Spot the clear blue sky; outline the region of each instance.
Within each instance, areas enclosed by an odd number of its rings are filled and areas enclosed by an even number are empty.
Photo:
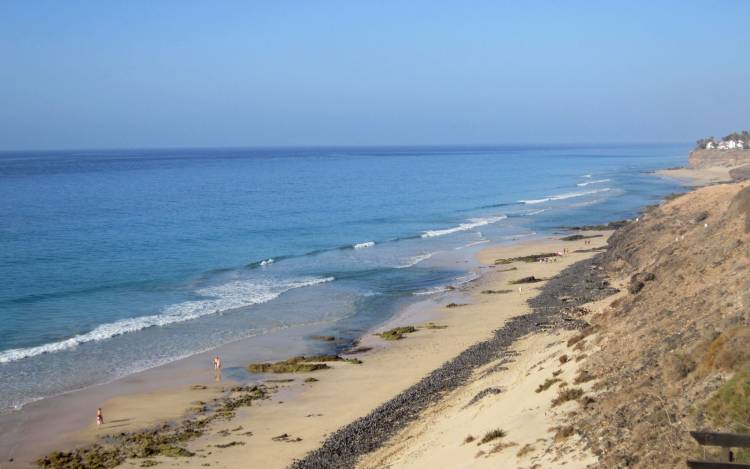
[[[721,135],[750,125],[750,1],[452,1],[221,1],[41,1],[7,0],[0,2],[0,149],[303,145],[582,142],[686,142],[705,135]]]

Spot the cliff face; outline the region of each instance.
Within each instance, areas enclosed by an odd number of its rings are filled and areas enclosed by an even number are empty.
[[[698,149],[691,152],[689,156],[688,165],[690,168],[695,169],[718,166],[728,167],[746,164],[750,164],[750,150],[721,150],[713,149],[709,150],[703,149]]]
[[[699,454],[698,448],[688,434],[688,430],[701,429],[750,432],[750,182],[704,187],[676,198],[648,211],[638,220],[618,230],[610,239],[605,264],[614,283],[623,289],[611,304],[591,320],[595,333],[591,338],[586,368],[597,380],[595,402],[577,413],[571,421],[600,457],[599,467],[683,467],[685,459]]]

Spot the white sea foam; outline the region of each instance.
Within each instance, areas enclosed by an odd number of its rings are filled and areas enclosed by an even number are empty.
[[[413,295],[421,296],[424,295],[431,295],[439,293],[442,293],[453,290],[447,286],[443,286],[441,287],[436,287],[426,290],[418,291],[413,293]]]
[[[457,282],[456,282],[455,286],[460,286],[464,284],[472,282],[480,278],[480,274],[478,272],[470,271],[465,275],[457,278]]]
[[[508,217],[504,215],[499,216],[484,218],[471,219],[467,222],[455,227],[441,230],[434,230],[426,231],[420,236],[423,238],[429,238],[443,236],[457,232],[470,230],[482,226],[498,222]]]
[[[526,204],[537,204],[547,202],[551,200],[551,198],[544,198],[542,199],[538,199],[520,200],[519,202]]]
[[[472,242],[465,245],[454,248],[454,250],[459,250],[477,245],[482,244],[489,242],[491,241],[487,239],[483,239],[481,240]]]
[[[592,178],[592,175],[590,174],[586,174],[581,177],[585,178]]]
[[[535,210],[530,210],[521,214],[524,216],[531,216],[547,211],[547,209],[539,209]]]
[[[595,180],[579,183],[578,182],[577,186],[582,187],[589,186],[587,185],[593,184],[597,184],[611,181],[611,179],[602,179],[598,180]]]
[[[466,275],[456,278],[456,281],[451,285],[442,286],[434,287],[429,289],[418,291],[413,293],[413,295],[423,296],[424,295],[431,295],[450,291],[454,291],[456,288],[468,283],[475,281],[481,277],[478,272],[470,271]]]
[[[606,199],[600,198],[596,198],[594,199],[585,201],[577,203],[571,204],[570,207],[574,207],[574,208],[594,205],[604,201]]]
[[[353,248],[356,249],[362,249],[371,247],[375,245],[375,242],[371,241],[367,241],[369,242],[358,243],[353,245]]]
[[[396,266],[395,268],[406,268],[411,267],[420,263],[432,257],[436,253],[427,253],[425,254],[418,255],[409,259],[406,264]]]
[[[260,266],[265,267],[270,265],[275,262],[273,258],[269,258],[269,259],[261,261],[260,264]]]
[[[520,200],[519,202],[526,204],[537,204],[550,201],[561,200],[578,197],[599,193],[609,191],[612,189],[610,188],[603,188],[599,189],[581,192],[576,192],[560,194],[548,196],[542,199]]]
[[[273,300],[286,291],[332,281],[333,277],[325,278],[308,278],[282,283],[257,283],[245,281],[236,281],[209,288],[198,290],[197,293],[208,298],[203,300],[188,301],[167,307],[160,314],[124,319],[101,325],[89,332],[64,340],[27,348],[11,349],[0,352],[0,364],[12,362],[47,353],[53,353],[73,349],[82,343],[102,341],[120,335],[137,331],[156,326],[160,326],[187,321],[211,314],[216,314]]]

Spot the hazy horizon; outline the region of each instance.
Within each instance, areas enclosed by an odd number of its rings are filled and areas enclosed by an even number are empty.
[[[147,151],[197,151],[201,150],[222,151],[245,150],[260,150],[329,149],[365,149],[430,148],[443,149],[478,148],[531,148],[578,147],[582,148],[632,146],[659,146],[690,145],[694,143],[685,141],[659,142],[595,142],[552,142],[530,143],[526,142],[470,143],[451,143],[435,144],[425,143],[407,144],[389,143],[367,144],[296,144],[225,146],[160,146],[144,147],[140,146],[128,147],[81,147],[59,148],[52,147],[46,148],[0,149],[0,154],[7,153],[60,153],[81,151],[86,152]]]
[[[257,4],[231,1],[217,5],[193,2],[105,4],[74,0],[61,9],[57,3],[43,1],[31,3],[9,2],[0,5],[0,103],[0,151],[204,148],[325,147],[658,143],[691,142],[708,135],[720,136],[749,126],[750,63],[742,58],[742,44],[750,43],[750,4],[727,1],[705,4],[698,1],[614,4],[545,1],[532,4],[432,2],[362,4],[347,2]]]

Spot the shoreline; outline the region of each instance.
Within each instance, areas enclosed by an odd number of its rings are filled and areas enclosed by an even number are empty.
[[[253,436],[234,448],[223,449],[219,464],[233,466],[232,460],[240,465],[247,452],[252,453],[258,462],[275,467],[284,467],[317,447],[324,436],[355,420],[412,385],[418,380],[476,343],[491,337],[493,331],[512,318],[525,313],[527,300],[541,284],[524,285],[524,294],[482,294],[481,290],[503,284],[514,277],[542,269],[550,275],[575,261],[590,257],[593,253],[571,254],[554,263],[520,263],[517,270],[508,272],[487,265],[488,255],[512,257],[565,248],[573,250],[584,246],[583,241],[566,242],[553,238],[543,238],[502,245],[483,247],[477,256],[485,265],[479,269],[483,275],[460,290],[426,300],[435,304],[426,311],[414,311],[407,307],[378,327],[376,331],[418,319],[448,325],[446,329],[420,329],[403,340],[387,343],[367,333],[358,344],[363,347],[373,346],[373,350],[355,356],[364,360],[364,365],[333,364],[334,370],[325,370],[309,374],[320,379],[320,383],[299,383],[308,375],[268,376],[264,378],[294,379],[293,384],[281,383],[270,401],[277,405],[272,406],[266,401],[238,413],[231,425],[248,428],[266,421],[276,422],[263,429],[253,428]],[[281,446],[271,439],[278,427],[278,434],[298,432],[282,431],[297,426],[311,427],[311,418],[302,416],[301,408],[326,407],[338,415],[333,419],[326,413],[324,419],[315,419],[313,431],[302,434],[302,441]],[[184,388],[149,396],[172,411],[172,421],[182,417],[179,406],[196,399],[203,400],[195,392]],[[105,404],[111,419],[133,418],[132,413],[148,411],[132,404],[144,395],[134,394],[119,397]],[[196,453],[223,438],[207,434],[188,444],[188,448]],[[78,441],[91,441],[111,428],[94,429],[91,424],[87,429],[77,434]],[[339,396],[348,392],[370,395],[354,405],[340,402]],[[411,370],[389,370],[389,365],[403,356],[411,358]],[[445,309],[446,298],[471,298],[471,304],[457,308]],[[376,390],[368,389],[380,380],[386,380],[389,384]],[[204,458],[190,458],[182,462],[198,466]],[[504,303],[501,318],[493,311],[499,303]],[[592,239],[598,247],[607,237],[601,237]],[[446,336],[450,336],[450,346],[445,346]],[[136,429],[136,425],[121,430]],[[21,460],[13,466],[21,467]]]
[[[361,463],[360,458],[380,449],[395,435],[420,418],[425,410],[441,401],[445,394],[453,392],[466,385],[478,369],[492,365],[488,373],[498,372],[511,361],[511,348],[517,341],[541,331],[560,328],[574,330],[584,328],[587,323],[572,319],[561,319],[557,314],[564,308],[575,308],[583,304],[602,299],[617,291],[606,286],[588,288],[587,284],[602,284],[603,276],[591,268],[595,263],[596,256],[585,256],[568,263],[552,277],[546,279],[537,294],[527,299],[531,310],[510,317],[487,339],[474,344],[423,378],[417,383],[365,416],[339,430],[328,438],[319,449],[291,465],[297,469],[321,467],[325,465],[332,467],[353,467]],[[570,297],[570,301],[562,302],[560,296]]]
[[[47,453],[65,448],[75,448],[93,443],[100,436],[91,429],[91,401],[113,408],[118,431],[141,431],[162,422],[176,422],[189,412],[191,399],[185,397],[186,389],[193,385],[205,385],[209,388],[198,396],[203,400],[223,396],[222,387],[258,383],[268,378],[263,375],[251,375],[243,369],[252,361],[271,361],[311,353],[340,353],[357,345],[363,340],[371,342],[373,334],[412,315],[428,318],[438,298],[457,298],[479,279],[472,279],[443,292],[431,295],[414,303],[400,307],[396,313],[373,325],[358,338],[332,344],[306,339],[324,333],[329,324],[304,324],[283,329],[273,334],[241,339],[105,382],[28,402],[21,409],[0,416],[0,426],[8,429],[0,440],[0,467],[35,467],[33,461]],[[221,354],[225,367],[219,384],[208,365],[215,354]],[[459,258],[458,253],[448,253],[450,262],[473,263],[467,274],[478,273],[480,269],[472,254]],[[132,401],[144,396],[168,403],[154,408],[133,405]],[[136,409],[135,415],[119,416],[121,409]],[[467,253],[479,251],[482,247],[467,247]],[[374,348],[379,349],[391,345],[375,342]],[[251,343],[255,353],[248,355],[246,348]],[[26,434],[34,434],[39,438],[27,439]],[[291,340],[292,335],[306,340]],[[509,240],[505,245],[513,245]]]

